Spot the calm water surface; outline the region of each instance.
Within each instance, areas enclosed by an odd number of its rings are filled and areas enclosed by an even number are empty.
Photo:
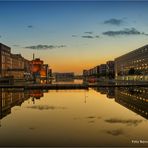
[[[87,90],[49,90],[33,90],[25,91],[20,89],[16,90],[1,89],[1,93],[0,114],[1,118],[0,123],[0,146],[148,146],[148,143],[133,143],[132,140],[143,140],[148,141],[148,136],[147,132],[148,126],[148,88],[118,88],[114,89],[102,88],[96,88],[95,90],[91,89]]]

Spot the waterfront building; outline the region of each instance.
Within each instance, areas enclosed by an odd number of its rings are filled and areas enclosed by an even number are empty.
[[[24,58],[24,78],[27,80],[32,79],[31,68],[31,61],[28,60]]]
[[[67,79],[74,79],[74,72],[58,73],[60,72],[56,73],[54,73],[55,79],[57,80],[61,80],[64,79],[62,80]]]
[[[88,70],[83,70],[83,75],[84,77],[91,76],[97,76],[99,73],[99,66],[100,65],[96,66],[95,67]]]
[[[94,76],[98,76],[99,74],[100,66],[98,66],[100,65],[96,66],[90,70],[92,70],[92,71],[91,75]]]
[[[22,54],[11,54],[11,68],[7,70],[10,71],[10,75],[13,76],[14,79],[23,79],[24,77],[24,58],[20,55]]]
[[[31,71],[35,81],[39,83],[41,82],[45,82],[46,81],[47,83],[49,76],[49,71],[48,73],[49,68],[48,64],[44,64],[43,60],[41,60],[38,58],[37,58],[31,61]]]
[[[31,72],[33,76],[33,78],[35,82],[39,82],[40,84],[40,80],[41,76],[40,78],[40,72],[43,65],[43,61],[38,58],[34,59],[31,61]]]
[[[106,64],[106,72],[109,78],[114,78],[115,76],[115,62],[113,61],[107,61]]]
[[[29,68],[30,70],[30,61],[26,59],[20,54],[12,54],[11,52],[11,48],[1,43],[0,44],[0,76],[2,84],[4,80],[4,83],[6,83],[13,79],[24,79],[27,71],[28,75],[29,75],[30,71]]]
[[[92,76],[93,74],[93,69],[92,67],[89,71],[89,76]]]
[[[106,76],[107,69],[107,65],[105,64],[101,64],[99,67],[99,74],[102,76]]]
[[[52,76],[52,69],[50,67],[48,70],[48,77],[51,78]]]
[[[84,69],[86,70],[83,70],[83,76],[86,77],[88,76],[88,70]]]
[[[138,80],[144,81],[148,81],[148,45],[147,45],[145,46],[144,46],[128,53],[119,57],[115,58],[115,78],[118,80],[135,80],[140,81]]]
[[[41,68],[40,73],[41,80],[42,82],[46,81],[46,83],[49,78],[48,71],[49,67],[48,69],[48,64],[43,64]]]
[[[10,72],[6,70],[8,70],[10,67],[11,69],[11,51],[10,47],[7,46],[1,43],[0,44],[0,78],[5,77],[6,77],[10,76]]]
[[[100,75],[99,74],[100,66],[99,65],[93,68],[93,74],[96,76]]]
[[[38,58],[37,58],[31,61],[31,72],[35,74],[35,75],[39,75],[42,67],[43,65],[43,61]]]

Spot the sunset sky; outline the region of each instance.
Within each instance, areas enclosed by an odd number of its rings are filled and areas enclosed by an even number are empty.
[[[0,2],[0,42],[10,47],[11,47],[13,53],[19,53],[26,58],[30,60],[32,59],[32,54],[35,53],[35,58],[40,58],[50,65],[54,72],[71,72],[82,73],[83,69],[88,69],[97,65],[104,63],[108,60],[112,60],[117,57],[130,51],[145,45],[148,44],[148,1],[136,2],[127,2],[129,1],[121,2],[104,2],[94,1],[90,2],[86,1],[65,2],[67,1],[55,2],[48,1],[40,2],[15,2]]]

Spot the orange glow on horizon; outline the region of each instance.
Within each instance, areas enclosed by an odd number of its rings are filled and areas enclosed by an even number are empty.
[[[81,61],[69,60],[71,62],[61,61],[63,62],[58,62],[51,60],[53,61],[47,60],[49,61],[45,61],[45,63],[48,63],[53,72],[74,72],[76,74],[82,74],[84,69],[89,69],[94,67],[98,65],[106,63],[109,60],[115,60],[111,58],[106,59],[108,60],[102,59],[97,60],[95,59],[85,60]]]

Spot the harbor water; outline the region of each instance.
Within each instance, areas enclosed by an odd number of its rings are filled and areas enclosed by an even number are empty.
[[[1,104],[0,109],[0,146],[141,146],[148,146],[148,136],[147,132],[148,122],[148,88],[141,88],[137,87],[127,88],[107,88],[98,88],[86,90],[32,90],[14,89],[1,89],[0,92],[1,96],[0,100]]]

